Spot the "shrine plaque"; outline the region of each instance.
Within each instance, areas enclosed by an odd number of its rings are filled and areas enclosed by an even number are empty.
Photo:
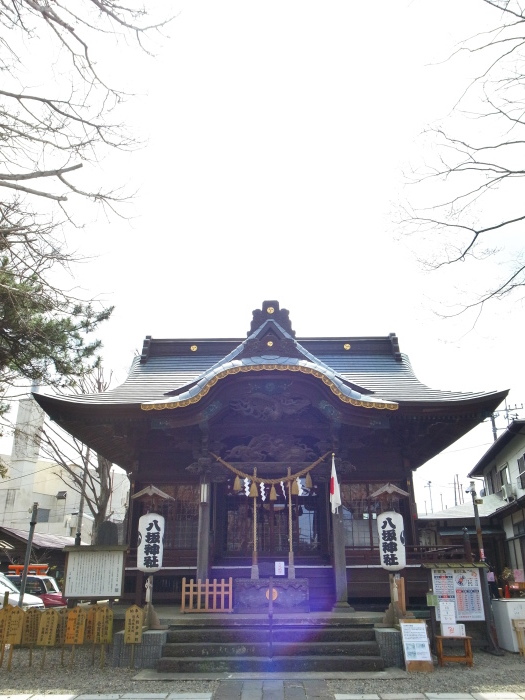
[[[16,606],[8,610],[4,643],[14,645],[18,645],[21,643],[23,626],[25,613],[20,607]]]
[[[125,617],[124,642],[126,644],[134,644],[141,643],[142,639],[143,617],[143,611],[138,605],[134,605],[126,610]]]
[[[56,610],[50,609],[46,609],[41,614],[37,639],[37,645],[42,646],[52,646],[55,644],[58,621],[58,614]]]
[[[33,608],[26,611],[24,619],[23,633],[22,636],[23,643],[31,645],[36,644],[38,636],[38,631],[40,619],[41,611]]]
[[[66,645],[83,645],[85,632],[87,615],[86,611],[79,607],[77,607],[71,610],[68,610],[66,627],[65,642]]]
[[[112,642],[113,620],[113,613],[108,606],[96,606],[95,619],[94,638],[93,640],[95,644],[108,644]]]

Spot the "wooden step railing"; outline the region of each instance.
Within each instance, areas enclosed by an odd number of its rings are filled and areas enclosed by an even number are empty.
[[[215,578],[212,582],[207,578],[203,583],[200,579],[196,581],[193,579],[188,580],[184,577],[182,580],[182,597],[181,612],[185,613],[196,612],[218,613],[221,612],[232,612],[233,608],[232,584],[233,578],[231,576],[227,583],[223,578],[219,583]]]

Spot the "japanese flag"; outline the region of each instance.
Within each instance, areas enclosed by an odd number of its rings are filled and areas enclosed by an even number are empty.
[[[336,473],[334,456],[332,453],[332,464],[330,484],[330,500],[332,513],[337,513],[338,509],[341,505],[341,500],[340,489]]]

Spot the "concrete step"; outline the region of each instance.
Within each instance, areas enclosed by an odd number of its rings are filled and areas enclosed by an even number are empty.
[[[251,656],[237,657],[194,657],[174,658],[164,657],[159,660],[157,667],[157,672],[168,673],[214,673],[227,672],[232,673],[253,672],[266,673],[279,671],[286,672],[354,672],[377,671],[384,670],[384,663],[380,656],[312,656],[276,656],[272,658]]]
[[[163,657],[174,658],[203,657],[212,658],[233,657],[237,658],[243,656],[255,657],[274,656],[317,656],[321,655],[330,656],[373,656],[377,654],[377,645],[375,641],[365,642],[331,642],[320,644],[312,644],[293,641],[288,642],[274,642],[271,648],[269,643],[167,643],[163,649]]]
[[[168,631],[168,643],[195,643],[204,644],[245,642],[243,643],[264,643],[270,640],[270,629],[267,625],[257,627],[228,627],[208,629],[172,629]],[[314,628],[292,627],[273,627],[272,632],[272,639],[276,642],[308,642],[312,643],[347,642],[362,642],[375,641],[375,635],[372,627],[367,628],[363,627],[331,628],[318,627]]]

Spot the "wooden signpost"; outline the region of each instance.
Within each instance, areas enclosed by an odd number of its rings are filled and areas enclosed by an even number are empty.
[[[58,611],[50,608],[45,610],[41,613],[37,638],[37,644],[44,647],[42,658],[41,667],[43,670],[45,664],[47,647],[55,645],[57,627],[58,625]]]
[[[113,612],[107,605],[93,605],[94,611],[93,650],[95,649],[95,645],[100,645],[100,667],[102,668],[105,663],[105,645],[112,642],[113,620]]]
[[[64,665],[65,639],[66,630],[67,622],[67,608],[57,608],[58,618],[56,636],[55,644],[61,647],[61,665]]]
[[[65,645],[71,645],[70,666],[71,667],[73,663],[75,652],[75,647],[84,643],[87,616],[87,612],[82,607],[77,607],[68,611],[65,636]]]
[[[138,605],[134,605],[126,610],[125,617],[124,640],[124,644],[131,644],[130,663],[130,668],[134,668],[135,650],[135,645],[142,642],[144,615],[143,611]]]
[[[88,609],[87,608],[86,619],[85,632],[84,641],[88,643],[92,643],[94,639],[95,619],[96,610],[96,606],[90,605]]]
[[[20,645],[22,636],[24,618],[25,612],[19,607],[9,606],[7,614],[7,618],[4,643],[10,645],[7,668],[11,671],[12,657],[14,645]]]
[[[7,625],[8,615],[8,611],[11,606],[5,604],[0,610],[0,645],[1,649],[0,654],[0,666],[2,666],[4,657],[5,649],[5,638]]]
[[[37,609],[33,608],[26,611],[24,621],[22,636],[22,643],[29,647],[29,666],[33,665],[32,664],[33,649],[37,642],[39,625],[41,612]]]

